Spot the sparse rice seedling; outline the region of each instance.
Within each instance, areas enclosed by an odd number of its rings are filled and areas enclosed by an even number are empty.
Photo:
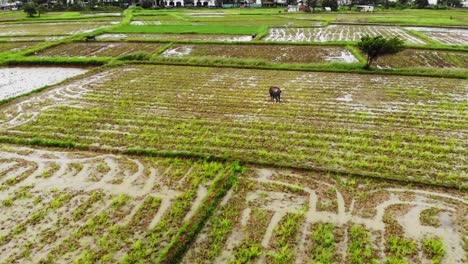
[[[7,138],[33,139],[38,136],[46,140],[69,141],[71,145],[104,145],[115,148],[135,146],[163,151],[174,151],[201,156],[200,153],[264,164],[294,166],[415,182],[434,183],[463,188],[467,166],[460,166],[466,155],[466,142],[458,136],[467,125],[466,102],[460,99],[465,95],[464,80],[414,77],[273,71],[220,68],[164,66],[132,66],[128,70],[108,71],[108,76],[80,87],[81,96],[69,99],[68,105],[86,105],[86,108],[59,105],[48,99],[39,107],[25,105],[34,116],[11,128],[10,121],[20,114],[15,107],[3,107],[2,111],[10,117],[1,124],[0,133]],[[284,89],[284,103],[273,105],[268,98],[267,89],[272,83]],[[265,140],[274,136],[277,140]]]

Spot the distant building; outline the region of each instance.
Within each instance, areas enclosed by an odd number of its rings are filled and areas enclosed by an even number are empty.
[[[373,12],[374,10],[374,6],[368,5],[355,5],[355,6],[359,11],[364,12]]]
[[[215,0],[191,0],[193,1],[187,0],[164,0],[164,5],[167,7],[183,7],[193,5],[191,6],[204,7],[213,7],[216,5]]]
[[[22,7],[22,2],[17,1],[15,2],[11,2],[11,3],[7,0],[0,0],[0,10],[17,10],[17,9]]]

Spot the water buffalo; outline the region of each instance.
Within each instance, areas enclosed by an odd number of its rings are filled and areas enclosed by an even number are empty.
[[[280,88],[275,86],[271,86],[269,89],[270,97],[271,95],[271,100],[276,102],[280,102],[281,89]]]
[[[94,35],[89,35],[85,37],[85,40],[88,41],[92,40],[96,40],[96,36]]]

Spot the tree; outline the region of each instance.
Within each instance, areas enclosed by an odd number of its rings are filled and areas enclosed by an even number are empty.
[[[322,0],[321,3],[322,8],[326,7],[330,7],[332,11],[337,11],[338,7],[338,3],[337,0]]]
[[[307,0],[306,2],[309,7],[312,8],[312,11],[314,14],[315,10],[315,9],[319,3],[319,0]]]
[[[36,8],[36,10],[38,14],[39,18],[41,14],[43,14],[47,13],[48,9],[47,8],[43,6],[40,6]]]
[[[36,6],[33,2],[29,2],[27,3],[23,6],[24,12],[28,14],[29,17],[33,17],[33,16],[38,13],[37,12]]]
[[[404,49],[404,41],[398,37],[394,37],[389,39],[387,39],[382,36],[371,37],[366,35],[361,38],[359,43],[357,44],[359,49],[367,54],[367,62],[365,66],[366,69],[370,69],[372,64],[378,57],[389,54],[394,54],[399,52]]]
[[[428,5],[429,7],[429,3],[428,0],[415,0],[414,3],[416,7],[416,8],[421,9],[423,9],[427,7]]]
[[[146,9],[148,9],[152,7],[153,6],[153,2],[150,0],[144,0],[141,2],[141,6]]]

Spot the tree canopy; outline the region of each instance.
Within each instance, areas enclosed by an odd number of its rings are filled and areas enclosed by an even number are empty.
[[[389,39],[387,39],[382,36],[371,37],[367,35],[363,36],[358,44],[359,49],[367,54],[367,62],[365,68],[369,69],[374,61],[380,56],[397,53],[404,49],[404,41],[398,37],[394,37]]]
[[[25,4],[23,8],[25,13],[29,14],[28,15],[28,16],[33,17],[34,14],[38,14],[37,13],[36,5],[33,2],[29,2]]]

